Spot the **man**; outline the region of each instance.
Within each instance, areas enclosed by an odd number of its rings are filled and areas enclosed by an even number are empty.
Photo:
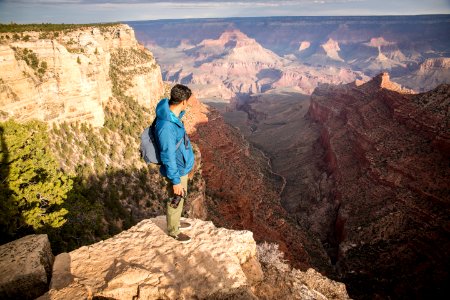
[[[178,205],[171,205],[170,200],[168,201],[166,214],[168,234],[175,239],[183,243],[190,242],[190,237],[180,232],[180,229],[191,227],[189,223],[180,222],[181,215],[184,203],[187,193],[188,174],[192,169],[194,165],[194,156],[191,144],[181,120],[189,103],[189,99],[194,97],[190,89],[184,85],[178,84],[171,89],[170,99],[162,99],[158,104],[156,108],[156,115],[155,134],[158,144],[160,152],[161,164],[160,172],[166,179],[169,196],[173,199],[177,195],[181,196],[182,198]]]

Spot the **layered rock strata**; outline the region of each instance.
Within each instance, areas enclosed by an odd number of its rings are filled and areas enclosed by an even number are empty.
[[[336,267],[350,287],[350,295],[361,299],[370,295],[405,297],[430,297],[444,292],[449,276],[449,217],[450,213],[449,182],[449,128],[450,86],[443,85],[428,93],[415,95],[402,93],[389,79],[388,74],[381,74],[369,82],[359,86],[353,84],[337,86],[324,85],[316,89],[311,98],[310,115],[321,124],[321,141],[325,149],[328,172],[336,178],[334,193],[338,206],[334,223],[334,233],[329,241],[339,250],[335,253]]]
[[[163,87],[160,69],[149,51],[140,46],[135,38],[133,29],[126,25],[115,25],[104,27],[86,27],[66,32],[24,32],[25,39],[2,39],[0,46],[0,108],[2,120],[11,117],[17,120],[37,119],[50,122],[77,121],[88,122],[97,127],[104,124],[104,108],[111,97],[113,85],[117,80],[112,79],[110,71],[112,63],[117,65],[125,76],[120,77],[121,84],[126,84],[128,92],[132,94],[140,104],[149,107],[163,92]],[[119,65],[124,54],[131,59],[126,66]],[[7,32],[4,36],[14,36]]]
[[[351,82],[359,78],[364,78],[361,72],[357,72],[350,69],[337,66],[323,68],[299,63],[278,55],[264,47],[255,40],[238,30],[226,30],[216,39],[206,39],[196,45],[187,46],[184,42],[175,48],[161,48],[153,44],[147,45],[155,54],[166,71],[162,74],[167,81],[180,82],[195,87],[199,90],[199,97],[203,98],[230,99],[238,96],[258,93],[279,87],[293,87],[304,93],[311,94],[319,82],[335,83],[335,84]],[[331,59],[340,59],[337,53],[339,46],[331,40],[329,48]]]
[[[420,64],[418,69],[408,75],[403,77],[395,78],[398,82],[403,84],[409,87],[414,90],[422,92],[430,90],[436,87],[437,84],[443,83],[450,84],[450,57],[441,57],[439,58],[431,58],[427,59]]]
[[[251,230],[254,234],[256,241],[260,242],[265,241],[279,244],[281,249],[286,255],[292,265],[303,270],[309,267],[314,267],[321,271],[332,273],[330,263],[325,251],[318,240],[295,222],[281,206],[280,194],[285,183],[282,177],[272,172],[267,158],[258,150],[251,146],[236,129],[224,123],[223,119],[216,110],[211,109],[208,115],[209,121],[198,125],[196,135],[192,138],[199,146],[202,156],[202,173],[206,183],[208,217],[217,225],[232,229],[242,229]]]

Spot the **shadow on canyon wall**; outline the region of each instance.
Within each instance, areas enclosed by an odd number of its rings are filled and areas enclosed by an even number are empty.
[[[1,157],[0,168],[0,219],[1,224],[0,245],[9,241],[10,232],[8,232],[8,222],[9,216],[8,212],[13,205],[12,201],[10,196],[12,193],[6,180],[9,175],[9,163],[8,165],[9,157],[9,153],[4,136],[4,128],[0,125],[0,153]]]
[[[327,92],[326,86],[315,95],[316,99],[330,100],[330,109],[323,104],[323,112],[314,112],[331,120],[326,126],[312,119],[308,113],[309,99],[305,109],[300,107],[301,97],[286,94],[257,96],[239,106],[249,115],[244,123],[242,115],[237,118],[224,113],[224,117],[252,130],[241,130],[249,141],[268,155],[274,172],[286,178],[286,186],[281,195],[281,202],[286,210],[301,226],[320,240],[330,259],[335,272],[342,277],[337,279],[346,283],[350,296],[355,299],[392,298],[409,299],[441,297],[448,291],[445,282],[449,279],[448,199],[444,192],[449,189],[445,185],[445,165],[448,169],[448,159],[432,149],[429,140],[397,123],[383,102],[407,97],[391,91],[373,90],[363,91],[349,84],[348,89],[357,95],[346,94],[340,90],[347,87],[335,87],[336,91]],[[436,89],[429,99],[445,97],[446,91],[442,87]],[[354,103],[339,106],[339,102],[358,100],[364,105],[360,112]],[[377,163],[387,159],[393,167],[386,169]],[[392,148],[382,152],[377,141]],[[395,185],[389,182],[394,178],[403,179]],[[379,180],[375,175],[379,167],[381,176]],[[439,175],[428,178],[425,174],[431,173]],[[408,157],[415,157],[413,166]],[[335,154],[340,161],[337,166]],[[431,120],[425,117],[417,119]]]

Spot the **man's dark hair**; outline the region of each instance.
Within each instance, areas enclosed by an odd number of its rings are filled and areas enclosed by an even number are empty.
[[[170,100],[169,101],[169,105],[175,105],[180,103],[185,100],[187,100],[191,97],[192,93],[192,91],[188,87],[181,84],[176,84],[171,90]]]

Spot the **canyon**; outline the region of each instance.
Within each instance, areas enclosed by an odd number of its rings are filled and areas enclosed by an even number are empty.
[[[126,116],[133,121],[139,110],[145,110],[144,117],[150,119],[152,110],[167,88],[162,79],[188,84],[201,99],[192,103],[185,118],[186,127],[196,146],[196,168],[190,179],[190,194],[184,216],[213,221],[216,226],[236,230],[251,230],[258,245],[266,242],[278,244],[290,265],[302,271],[312,268],[328,277],[346,284],[350,297],[356,299],[437,297],[448,292],[445,283],[448,279],[449,156],[449,86],[441,83],[448,82],[448,42],[438,36],[448,28],[448,16],[421,17],[352,18],[257,18],[253,20],[201,20],[133,22],[129,25],[117,25],[101,29],[87,28],[68,32],[58,37],[42,38],[39,33],[28,32],[28,40],[2,41],[1,80],[0,84],[2,120],[12,117],[24,121],[35,118],[51,123],[88,122],[96,133],[107,127],[108,147],[120,145],[124,150],[115,156],[97,155],[118,170],[116,179],[105,172],[101,185],[126,185],[125,190],[105,195],[105,201],[131,193],[131,197],[119,199],[125,215],[113,220],[119,230],[126,230],[125,219],[134,217],[135,222],[162,214],[164,208],[157,200],[164,196],[154,168],[145,166],[134,151],[127,160],[125,149],[137,146],[136,138],[145,124],[134,127],[117,126],[124,136],[108,127],[106,108],[112,107],[110,121],[124,109],[121,96],[138,105]],[[85,163],[80,152],[66,156],[60,155],[61,165],[74,173],[77,163]],[[44,71],[35,70],[24,57],[35,53]],[[428,41],[419,40],[412,44],[421,25],[430,33]],[[136,190],[135,183],[143,180],[152,185]],[[134,31],[143,42],[150,52],[135,40]],[[397,27],[416,23],[410,31]],[[371,78],[381,70],[389,70],[392,74],[383,73]],[[288,28],[302,25],[295,32]],[[434,90],[418,94],[432,86]],[[208,107],[201,102],[215,102]]]
[[[363,299],[394,297],[409,298],[440,297],[448,292],[445,282],[448,278],[448,251],[449,247],[448,232],[450,203],[448,179],[449,175],[449,113],[450,85],[441,85],[427,93],[415,94],[390,80],[389,74],[383,73],[366,82],[356,82],[344,85],[320,85],[309,98],[292,90],[284,90],[254,95],[239,108],[247,113],[229,111],[224,113],[225,120],[238,126],[249,141],[269,156],[273,171],[285,179],[286,184],[281,196],[282,205],[297,222],[320,239],[331,260],[338,277],[346,283],[351,297]]]
[[[450,201],[448,190],[449,166],[448,146],[449,142],[449,125],[450,85],[442,85],[429,92],[416,95],[404,93],[389,78],[389,74],[385,73],[360,86],[352,84],[344,86],[324,86],[316,90],[311,97],[310,116],[321,125],[321,143],[324,148],[328,172],[335,177],[334,193],[338,206],[334,227],[335,241],[338,245],[336,267],[345,274],[345,282],[353,282],[351,286],[365,278],[372,284],[373,291],[383,289],[402,296],[423,297],[431,292],[437,296],[445,293],[445,282],[448,278],[449,261],[446,253],[449,248],[448,232]],[[361,289],[357,294],[362,294],[368,291]]]
[[[441,63],[450,57],[450,42],[442,38],[450,32],[449,17],[445,15],[429,16],[418,16],[348,17],[270,17],[248,18],[165,20],[128,22],[134,29],[139,40],[154,53],[163,70],[163,79],[169,81],[179,81],[199,87],[201,97],[207,99],[213,98],[228,99],[247,93],[263,92],[273,88],[284,87],[295,87],[300,93],[309,94],[321,83],[349,83],[357,79],[367,80],[381,72],[388,71],[395,81],[417,92],[427,91],[442,83],[448,83],[448,63]],[[243,75],[236,76],[236,71]]]
[[[2,119],[13,118],[22,123],[34,118],[55,125],[48,132],[51,150],[60,164],[62,170],[71,176],[78,186],[66,201],[72,215],[62,229],[51,232],[52,246],[72,247],[95,243],[128,228],[135,222],[164,214],[164,206],[161,200],[166,197],[155,167],[146,165],[138,158],[138,151],[128,153],[126,149],[136,147],[136,138],[147,124],[144,118],[151,119],[151,113],[165,89],[152,54],[137,43],[132,29],[125,25],[109,25],[104,28],[88,27],[66,31],[26,32],[13,41],[2,41],[5,51],[18,51],[20,55],[9,54],[0,64],[2,80]],[[190,180],[190,193],[185,215],[214,221],[216,225],[239,230],[252,230],[258,243],[268,242],[277,244],[285,253],[290,265],[304,271],[315,269],[327,274],[333,272],[327,254],[319,242],[286,214],[279,203],[279,195],[283,182],[278,175],[272,173],[267,158],[244,140],[237,130],[227,125],[219,114],[198,101],[194,101],[185,119],[187,130],[196,144],[197,167]],[[93,73],[90,78],[93,84],[84,87],[91,88],[86,94],[79,92],[84,78],[76,75],[93,66],[93,57],[104,62],[103,73]],[[50,61],[60,61],[63,66],[74,72],[70,81],[64,81],[64,90],[46,88],[37,93],[33,88],[53,83],[59,76],[67,76],[66,72],[56,68]],[[280,283],[278,272],[270,273],[279,290],[276,294],[271,289],[271,283],[261,287],[261,291],[275,295],[289,293],[285,285]],[[51,57],[37,47],[41,44],[62,45]],[[103,92],[108,95],[107,100],[93,95],[98,88],[97,81],[105,84]],[[110,41],[111,51],[105,51],[96,44],[97,39]],[[67,93],[82,94],[75,104]],[[322,280],[320,276],[312,280],[312,286],[319,286]],[[46,107],[59,108],[50,116]],[[33,58],[39,62],[37,71],[33,69]],[[10,150],[2,144],[2,157]],[[305,277],[314,277],[317,271],[311,270]],[[294,273],[292,280],[296,285],[300,277]],[[239,192],[240,186],[248,190],[245,194]],[[341,299],[348,297],[344,289]],[[27,82],[25,87],[16,82]],[[88,41],[86,49],[82,41]],[[89,105],[90,101],[96,101],[94,105]],[[63,59],[59,53],[67,57]]]
[[[310,94],[319,83],[334,83],[351,82],[357,79],[369,79],[360,72],[354,72],[348,68],[336,66],[325,68],[302,64],[288,58],[279,56],[270,50],[263,47],[255,40],[236,29],[225,30],[217,39],[206,39],[195,45],[184,42],[174,49],[169,49],[155,45],[146,45],[153,52],[164,69],[163,74],[164,79],[171,82],[179,82],[190,85],[198,91],[198,97],[205,99],[215,99],[219,101],[235,98],[242,95],[264,92],[276,87],[293,87],[304,94]]]

